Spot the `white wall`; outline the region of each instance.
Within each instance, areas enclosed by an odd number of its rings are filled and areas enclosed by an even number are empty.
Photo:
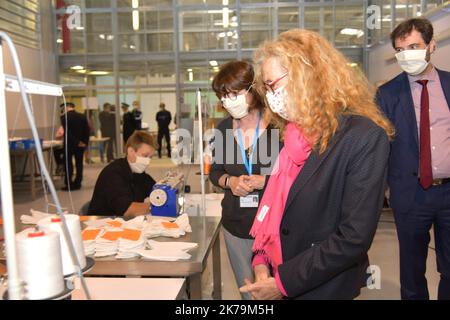
[[[51,21],[51,0],[44,0],[39,3],[41,3],[41,28],[42,32],[41,45],[42,49],[32,49],[20,46],[16,46],[20,61],[24,77],[31,79],[47,82],[56,83],[56,57],[53,51],[54,42]],[[31,137],[31,133],[27,119],[22,104],[19,93],[6,93],[7,116],[8,126],[10,133],[15,126],[15,136],[20,136]],[[45,138],[49,137],[51,132],[50,128],[52,124],[53,112],[53,106],[60,103],[53,97],[35,96],[32,96],[32,104],[34,108],[34,114],[36,122],[40,135]],[[3,47],[4,60],[3,65],[7,74],[15,75],[16,73],[6,43]],[[55,111],[59,112],[59,108]]]
[[[368,78],[371,83],[375,83],[379,81],[383,81],[390,80],[401,72],[401,70],[396,61],[391,43],[389,39],[385,39],[385,43],[374,46],[369,53],[369,63]],[[431,59],[432,63],[438,68],[445,70],[450,71],[450,38],[445,39],[447,40],[437,42],[437,49]],[[439,35],[448,34],[450,30],[450,6],[447,6],[446,10],[442,10],[428,17],[427,17],[433,24],[435,37],[439,39]]]

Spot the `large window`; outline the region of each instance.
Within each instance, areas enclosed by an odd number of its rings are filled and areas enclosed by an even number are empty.
[[[305,28],[320,33],[347,56],[353,66],[364,66],[365,45],[374,45],[387,37],[395,25],[407,18],[424,15],[426,11],[442,4],[443,0],[345,0],[134,0],[65,0],[66,7],[55,8],[56,33],[60,57],[61,82],[72,87],[74,95],[97,95],[101,102],[119,103],[124,102],[131,104],[133,100],[140,100],[146,121],[151,122],[159,102],[163,101],[172,108],[177,107],[182,117],[194,117],[195,89],[201,88],[211,117],[221,116],[220,108],[216,108],[218,101],[211,89],[211,81],[221,65],[232,59],[251,59],[254,51],[263,42],[274,38],[281,32],[295,28]],[[0,1],[0,8],[8,7],[8,17],[13,22],[24,18],[26,30],[15,30],[32,44],[34,39],[33,32],[38,26],[37,10],[24,10],[25,3],[36,4],[37,0]],[[70,5],[76,5],[80,10],[80,25],[69,28],[65,25],[66,9]],[[375,18],[380,28],[368,29],[366,6],[377,5],[380,15]],[[25,16],[16,17],[10,12],[21,12]],[[1,10],[0,21],[4,21],[7,16]]]
[[[38,0],[2,0],[0,3],[0,29],[8,33],[16,44],[32,48],[39,48],[40,44],[39,42],[40,36],[39,5]]]

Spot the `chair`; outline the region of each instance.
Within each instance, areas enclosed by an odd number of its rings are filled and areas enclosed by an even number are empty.
[[[79,215],[88,215],[88,211],[90,203],[90,201],[87,202],[80,208]]]

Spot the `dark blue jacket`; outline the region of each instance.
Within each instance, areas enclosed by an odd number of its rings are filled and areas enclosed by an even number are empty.
[[[377,103],[395,127],[396,135],[391,145],[391,152],[389,161],[388,178],[388,182],[390,189],[390,206],[397,212],[406,212],[410,210],[410,206],[413,202],[417,190],[420,186],[418,179],[419,161],[419,153],[418,132],[413,100],[410,86],[407,74],[404,72],[380,87],[377,93]],[[450,106],[450,72],[437,70],[448,106]]]

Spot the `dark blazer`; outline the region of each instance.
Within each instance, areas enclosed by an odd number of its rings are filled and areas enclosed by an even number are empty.
[[[111,137],[109,138],[115,137],[115,115],[112,113],[104,111],[101,111],[99,115],[99,119],[101,127],[102,136],[105,137]]]
[[[289,298],[302,299],[351,299],[359,295],[361,287],[365,285],[368,277],[366,270],[369,264],[367,253],[373,240],[382,206],[386,182],[387,164],[389,153],[389,142],[385,131],[368,119],[358,116],[342,116],[338,129],[325,152],[320,154],[314,149],[289,192],[280,228],[280,235],[283,257],[283,262],[278,269],[280,278]]]
[[[388,183],[390,188],[390,205],[396,212],[407,212],[410,208],[417,190],[420,186],[418,179],[419,155],[418,132],[413,100],[410,86],[407,74],[404,72],[380,87],[377,93],[377,103],[395,127],[396,132],[396,136],[391,145],[391,153],[389,161]],[[437,70],[447,102],[450,108],[450,72]]]
[[[133,115],[131,112],[125,112],[123,116],[123,138],[125,143],[126,143],[129,137],[133,134],[136,129],[135,122]]]
[[[67,147],[71,150],[78,148],[78,143],[82,142],[87,145],[89,142],[90,131],[88,122],[86,116],[73,110],[72,111],[68,111],[65,115],[61,116],[61,123],[64,129],[64,132],[67,137]],[[67,117],[67,129],[66,126],[66,115]],[[65,144],[66,137],[64,137],[64,142]]]

